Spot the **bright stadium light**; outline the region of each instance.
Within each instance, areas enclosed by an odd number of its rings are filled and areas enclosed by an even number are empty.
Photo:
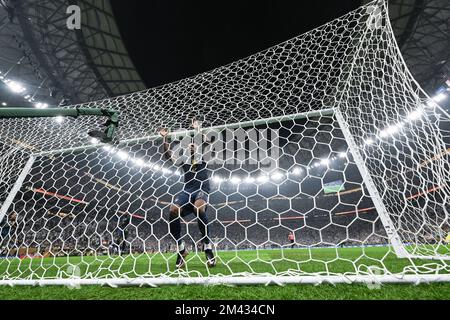
[[[135,158],[137,159],[133,159],[133,161],[136,166],[143,167],[145,164],[144,160],[143,160],[139,158]]]
[[[3,102],[2,101],[2,106],[7,106],[7,103]]]
[[[255,178],[251,177],[247,177],[245,180],[245,183],[249,183],[250,184],[255,182]]]
[[[268,181],[269,179],[269,177],[268,176],[263,174],[264,175],[261,175],[257,178],[257,182],[260,183],[264,183]]]
[[[430,109],[436,108],[437,104],[432,100],[428,100],[426,103],[426,107],[428,108],[432,108]]]
[[[272,174],[271,179],[275,181],[279,181],[283,180],[284,176],[283,173],[279,172],[274,172],[276,173]]]
[[[35,107],[39,109],[43,109],[48,108],[48,104],[46,103],[37,103],[36,102]]]
[[[19,83],[15,81],[9,81],[6,83],[10,90],[15,93],[22,93],[27,90]]]
[[[57,116],[55,119],[56,122],[59,123],[63,123],[64,121],[64,117],[60,116]]]
[[[129,156],[126,152],[122,151],[118,151],[117,154],[118,157],[123,160],[127,160]]]
[[[393,135],[398,132],[401,126],[399,125],[392,125],[388,127],[387,128],[380,132],[380,137],[384,138],[388,136]]]
[[[438,94],[432,98],[435,102],[440,102],[446,99],[447,95],[443,92]]]
[[[100,141],[99,140],[95,138],[91,138],[91,143],[94,144],[98,144]]]
[[[418,109],[410,113],[407,117],[408,120],[413,121],[417,120],[421,117],[423,112],[422,109]]]
[[[241,183],[242,180],[238,177],[232,177],[230,181],[234,184],[238,184]]]
[[[213,176],[212,181],[217,184],[219,184],[223,182],[223,179],[219,176]]]

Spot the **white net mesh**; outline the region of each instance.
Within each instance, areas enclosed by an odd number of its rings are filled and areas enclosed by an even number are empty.
[[[121,112],[117,143],[113,146],[91,143],[86,133],[103,125],[97,118],[69,119],[29,119],[0,120],[0,204],[1,237],[0,280],[11,281],[71,278],[75,276],[84,279],[158,279],[196,277],[207,279],[226,276],[267,277],[317,276],[315,282],[326,276],[403,275],[449,275],[449,183],[450,119],[436,104],[425,96],[408,72],[401,58],[388,22],[385,4],[374,2],[314,30],[242,60],[197,76],[143,92],[87,104],[82,107],[117,109]],[[170,128],[169,141],[172,158],[168,159],[158,128]],[[184,268],[176,268],[178,252],[184,245],[189,253],[183,260]],[[212,246],[217,264],[214,268],[208,266],[206,254]],[[192,118],[201,119],[202,128],[191,129]],[[196,155],[189,156],[191,142],[196,146]]]

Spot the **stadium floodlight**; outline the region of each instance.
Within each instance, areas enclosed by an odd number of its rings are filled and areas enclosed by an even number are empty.
[[[284,176],[284,174],[283,173],[278,171],[279,172],[276,172],[271,175],[271,179],[274,181],[278,182],[282,180],[283,180]]]
[[[321,161],[317,161],[313,166],[313,167],[317,168],[321,166],[322,166],[322,165]]]
[[[432,98],[434,101],[438,103],[441,102],[447,98],[447,95],[443,92],[441,93],[440,93],[436,95]]]
[[[6,84],[12,92],[20,94],[26,91],[26,88],[20,83],[16,81],[7,81]]]
[[[122,150],[120,150],[115,154],[122,160],[127,160],[129,157],[128,153]]]
[[[255,182],[256,180],[256,179],[250,176],[245,179],[245,183],[251,184]]]
[[[2,106],[7,106],[7,103],[3,102],[2,101]]]
[[[46,103],[37,103],[36,102],[35,107],[39,109],[43,109],[48,108],[48,104]]]
[[[93,284],[101,285],[230,284],[389,282],[450,281],[450,248],[441,241],[447,231],[450,170],[445,156],[450,138],[450,118],[438,116],[441,110],[429,108],[419,125],[405,125],[400,139],[383,141],[378,135],[385,125],[396,126],[386,134],[397,134],[417,101],[426,101],[427,95],[412,77],[400,56],[389,22],[386,2],[376,1],[316,29],[260,53],[197,76],[150,90],[65,108],[74,113],[84,105],[88,112],[93,105],[116,109],[126,115],[117,128],[119,139],[113,143],[118,156],[138,155],[152,170],[133,170],[131,160],[125,164],[102,149],[103,145],[90,145],[84,132],[105,123],[98,118],[86,117],[72,119],[61,124],[33,119],[0,119],[0,226],[0,245],[8,257],[0,260],[0,285]],[[173,161],[182,145],[179,138],[200,132],[215,134],[213,154],[231,155],[227,161],[188,164]],[[169,211],[178,200],[190,206],[194,192],[197,198],[206,201],[205,212],[208,228],[189,223],[201,212],[193,212],[185,221]],[[194,248],[209,236],[219,239],[210,239],[217,258],[216,270],[203,250],[190,250],[183,269],[176,263],[179,239]],[[148,132],[164,125],[176,130],[187,125],[192,116],[199,114],[209,122],[201,128],[170,132],[171,157],[161,136]],[[132,219],[124,229],[108,221],[117,212],[145,215],[145,219]],[[278,170],[286,179],[288,172],[297,173],[296,167],[304,169],[309,179],[292,178],[288,183],[268,183]],[[347,151],[346,164],[331,169],[321,166],[321,158],[335,159],[339,151]],[[54,219],[44,214],[47,209],[62,211],[72,209],[75,219]],[[160,175],[160,169],[176,167],[182,174],[179,180]],[[245,181],[253,174],[257,185],[243,188],[230,184]],[[103,243],[125,245],[119,250],[105,248]],[[294,232],[296,248],[290,248],[289,233]],[[78,268],[76,275],[68,270],[68,260]],[[21,108],[36,112],[49,112],[53,109]],[[172,226],[175,221],[180,223],[181,236]],[[220,175],[227,179],[227,185],[219,186]],[[345,243],[356,246],[350,250],[339,247]],[[215,183],[209,189],[203,188],[210,180]],[[221,137],[231,136],[222,146]],[[405,118],[401,124],[394,124],[399,117]],[[43,258],[37,264],[31,256]],[[376,143],[378,148],[366,146]]]
[[[391,136],[398,132],[401,127],[401,124],[396,124],[398,125],[392,125],[383,130],[379,133],[379,135],[381,138],[385,138],[389,136]]]
[[[103,147],[103,151],[104,150],[109,152],[113,150],[113,147],[110,145],[104,145]]]
[[[423,113],[423,110],[421,109],[416,109],[418,110],[412,111],[412,112],[408,114],[407,119],[411,121],[414,121],[420,119]]]
[[[145,166],[145,161],[143,159],[137,158],[135,158],[132,160],[135,165],[141,167]]]
[[[235,176],[230,179],[231,183],[236,184],[240,184],[242,181],[242,179],[236,176]]]
[[[432,100],[428,100],[425,105],[425,107],[432,109],[433,109],[437,107],[437,104]]]
[[[212,179],[212,180],[214,183],[219,184],[223,182],[224,180],[224,179],[217,175],[214,175]]]
[[[163,167],[161,170],[162,173],[165,174],[171,174],[172,172],[170,169],[166,168]]]
[[[258,176],[256,180],[259,183],[265,183],[269,181],[269,176],[265,175],[267,174],[263,174],[259,176]]]

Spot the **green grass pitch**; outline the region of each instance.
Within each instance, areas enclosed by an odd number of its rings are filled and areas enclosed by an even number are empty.
[[[71,289],[61,286],[35,287],[0,287],[0,299],[263,299],[388,299],[450,299],[450,283],[434,283],[417,285],[403,284],[387,284],[375,289],[362,284],[321,285],[317,286],[309,285],[265,286],[164,286],[156,288],[142,287],[127,287],[115,288],[95,286],[84,286],[79,289]],[[393,272],[400,272],[411,263],[408,259],[399,259],[386,247],[355,248],[297,249],[218,252],[219,263],[216,268],[210,269],[206,268],[203,253],[188,255],[185,272],[192,276],[215,274],[229,275],[233,273],[281,273],[291,270],[295,270],[307,273],[354,273],[356,269],[365,271],[369,267],[377,266]],[[62,258],[0,260],[0,277],[28,279],[49,278],[57,276],[65,277],[69,266],[77,266],[82,275],[89,275],[93,277],[112,277],[121,275],[132,278],[150,274],[154,275],[170,273],[176,276],[174,268],[175,254],[143,254],[127,256],[68,257]],[[439,263],[441,273],[450,273],[450,262],[446,264],[424,260],[415,260],[416,271],[426,270],[430,263]]]

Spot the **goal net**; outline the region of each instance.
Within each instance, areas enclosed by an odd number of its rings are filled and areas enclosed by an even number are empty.
[[[450,118],[416,83],[405,66],[390,27],[386,5],[383,1],[375,1],[316,29],[249,57],[200,75],[156,88],[111,99],[83,104],[82,108],[106,108],[120,111],[120,124],[114,144],[103,144],[88,137],[87,132],[101,128],[103,123],[96,117],[44,119],[0,119],[0,284],[86,284],[257,283],[383,281],[388,282],[449,281],[450,135]],[[189,252],[179,269],[176,265],[178,254],[183,248]],[[211,250],[217,265],[209,266],[205,252]],[[162,127],[169,130],[164,140],[160,134]],[[191,173],[200,167],[207,176]]]

